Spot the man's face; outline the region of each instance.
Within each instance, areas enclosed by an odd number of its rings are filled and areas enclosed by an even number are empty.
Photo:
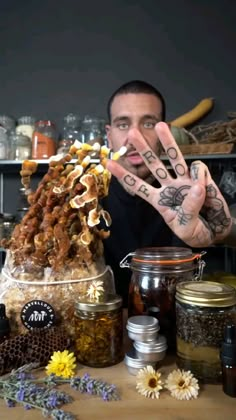
[[[143,179],[145,179],[150,173],[139,154],[136,151],[129,138],[129,133],[131,129],[135,128],[140,131],[140,132],[154,152],[158,155],[160,154],[160,145],[154,128],[156,123],[161,121],[162,109],[162,105],[160,100],[155,95],[142,93],[129,93],[117,95],[114,99],[111,106],[111,125],[106,126],[107,135],[109,146],[114,152],[120,149],[121,146],[126,146],[128,149],[127,153],[119,159],[119,163],[125,168]]]

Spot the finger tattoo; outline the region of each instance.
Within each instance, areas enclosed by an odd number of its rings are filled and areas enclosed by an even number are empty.
[[[182,164],[178,164],[175,166],[175,170],[176,174],[181,176],[185,175],[185,169],[183,165]]]
[[[176,159],[178,155],[177,150],[173,147],[169,147],[171,148],[168,148],[166,152],[168,157],[171,159]]]
[[[148,163],[150,164],[157,160],[157,158],[154,153],[150,150],[148,150],[148,151],[142,154],[142,155],[147,162]]]
[[[174,210],[179,207],[182,203],[190,188],[190,186],[186,185],[179,188],[171,187],[166,187],[160,194],[160,199],[158,202],[159,205],[172,208]]]

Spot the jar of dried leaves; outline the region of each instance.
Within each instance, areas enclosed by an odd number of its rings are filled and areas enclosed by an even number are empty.
[[[197,282],[184,282],[176,286],[176,313],[177,335],[177,363],[178,367],[185,370],[189,370],[201,381],[205,383],[214,383],[221,382],[221,374],[220,347],[223,340],[224,329],[227,324],[236,323],[236,291],[232,286],[215,282],[201,281]]]

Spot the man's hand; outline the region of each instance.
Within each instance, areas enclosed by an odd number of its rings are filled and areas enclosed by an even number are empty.
[[[229,234],[232,223],[228,207],[221,193],[212,178],[207,166],[202,161],[194,161],[189,169],[177,144],[168,127],[164,122],[156,123],[155,131],[165,151],[176,177],[172,177],[163,163],[158,156],[156,156],[139,131],[135,129],[131,129],[129,133],[129,140],[142,157],[146,165],[160,184],[160,188],[154,188],[143,180],[130,173],[115,161],[107,161],[107,169],[122,182],[125,187],[151,204],[161,215],[165,221],[176,235],[187,244],[192,247],[205,247],[222,240]]]

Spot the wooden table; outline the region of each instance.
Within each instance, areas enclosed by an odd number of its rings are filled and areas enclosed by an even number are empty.
[[[100,369],[79,367],[77,375],[82,376],[86,371],[92,376],[115,384],[120,391],[121,400],[117,401],[107,402],[102,401],[99,397],[80,393],[72,390],[69,386],[64,386],[60,387],[74,397],[74,403],[64,406],[65,411],[69,411],[77,415],[79,420],[185,420],[203,420],[207,419],[218,420],[236,420],[236,398],[231,398],[224,394],[220,385],[206,385],[202,388],[198,399],[189,401],[179,401],[169,396],[168,391],[162,392],[159,400],[148,399],[137,393],[135,388],[136,382],[136,377],[129,374],[127,369],[123,362],[113,367]],[[19,406],[12,408],[6,407],[4,402],[0,399],[0,420],[41,420],[44,418],[38,410],[33,410],[27,411]],[[162,374],[165,375],[175,367],[174,363],[161,367]]]

